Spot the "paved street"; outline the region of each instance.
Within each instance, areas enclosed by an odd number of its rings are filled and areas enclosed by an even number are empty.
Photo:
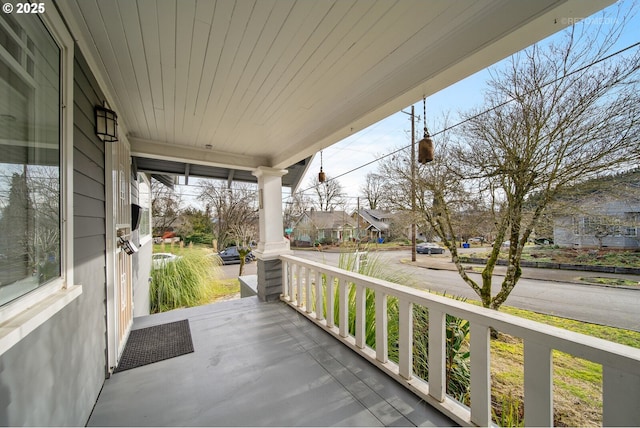
[[[506,305],[593,323],[640,331],[640,289],[617,288],[592,285],[580,282],[578,277],[591,276],[621,277],[640,281],[640,277],[632,275],[619,275],[571,271],[558,271],[532,268],[523,270],[523,276],[507,300]],[[381,262],[388,263],[389,269],[393,269],[409,275],[416,280],[415,286],[437,292],[477,299],[477,296],[453,269],[449,254],[442,256],[418,254],[415,263],[410,262],[411,256],[409,250],[372,253],[371,257],[378,257]],[[294,251],[296,256],[337,266],[339,253],[309,251]],[[495,276],[494,295],[499,288],[501,276]],[[479,274],[470,274],[477,281],[481,280]]]

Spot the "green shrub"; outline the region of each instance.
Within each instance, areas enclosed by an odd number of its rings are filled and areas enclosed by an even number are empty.
[[[461,402],[468,404],[469,400],[470,374],[470,354],[468,344],[470,326],[469,321],[446,314],[445,328],[446,334],[446,377],[447,393]],[[428,308],[414,304],[413,313],[414,346],[413,351],[413,370],[415,375],[428,381],[428,346],[429,336],[428,331],[429,325]],[[408,276],[389,269],[387,264],[380,261],[376,255],[368,255],[365,262],[357,266],[355,253],[341,253],[339,261],[339,267],[346,270],[355,271],[361,274],[395,283],[409,285],[411,281]],[[387,300],[388,347],[390,360],[398,362],[399,318],[398,300],[390,296]],[[365,315],[365,336],[366,344],[375,349],[376,344],[375,329],[375,292],[367,288],[366,292]],[[349,324],[349,331],[351,335],[355,335],[356,289],[355,284],[348,284]],[[339,326],[339,314],[338,285],[334,284],[334,324]],[[323,289],[326,290],[326,276],[323,276]],[[465,301],[464,297],[455,299]]]
[[[501,427],[519,427],[524,426],[524,418],[523,420],[524,408],[523,403],[519,398],[513,397],[510,393],[507,395],[501,395],[499,399],[499,403],[493,403],[492,408],[492,419]]]
[[[166,263],[160,268],[152,270],[151,276],[152,280],[150,288],[151,313],[162,312],[178,308],[198,305],[205,295],[207,286],[213,275],[214,269],[212,269],[214,262],[201,251],[193,251],[185,254],[175,261]]]
[[[446,362],[446,392],[459,401],[468,404],[470,381],[470,353],[468,349],[468,341],[470,326],[468,321],[447,314],[445,320],[446,346],[445,358]],[[428,309],[422,306],[414,306],[413,316],[414,322],[414,344],[413,367],[415,375],[428,381],[429,369],[428,347],[429,339],[429,322]],[[455,299],[465,301],[464,297]]]
[[[194,233],[189,235],[185,236],[184,241],[187,244],[204,244],[210,246],[213,240],[213,235],[209,233]]]

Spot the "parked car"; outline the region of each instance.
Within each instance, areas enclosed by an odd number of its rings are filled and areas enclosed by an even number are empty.
[[[170,253],[154,253],[152,256],[152,265],[153,269],[159,269],[164,267],[167,263],[171,263],[176,261],[180,257]]]
[[[223,264],[227,264],[240,263],[240,255],[236,246],[226,248],[222,251],[218,253],[218,254],[221,259]],[[245,257],[245,262],[248,263],[256,259],[252,252],[249,252]]]
[[[430,242],[425,242],[416,245],[416,252],[422,254],[443,254],[445,251],[445,249],[437,244]]]
[[[535,244],[540,245],[552,245],[554,242],[552,238],[536,238],[534,241]]]

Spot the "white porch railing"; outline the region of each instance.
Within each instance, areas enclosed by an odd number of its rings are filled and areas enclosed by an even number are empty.
[[[629,347],[520,318],[341,269],[291,256],[281,256],[283,267],[283,300],[439,410],[461,425],[491,426],[490,328],[521,338],[524,343],[524,397],[525,423],[529,426],[553,426],[553,400],[552,351],[557,350],[601,364],[603,368],[603,426],[640,426],[640,349]],[[471,369],[470,408],[446,395],[445,322],[447,314],[470,321],[470,363]],[[413,375],[413,305],[421,305],[429,310],[429,383]],[[398,364],[388,360],[387,302],[390,295],[398,299],[399,319]],[[376,350],[365,345],[365,289],[372,289],[375,293]],[[354,284],[356,288],[355,337],[350,335],[348,329],[348,284]],[[338,328],[334,324],[334,297],[336,282],[339,316]],[[322,275],[327,277],[326,292],[322,291]],[[313,307],[326,309],[326,317],[322,311],[312,312]]]

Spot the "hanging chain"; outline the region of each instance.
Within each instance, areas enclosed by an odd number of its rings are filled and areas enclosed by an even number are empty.
[[[428,134],[426,120],[426,96],[423,96],[423,114],[424,132],[424,138],[426,138]]]

